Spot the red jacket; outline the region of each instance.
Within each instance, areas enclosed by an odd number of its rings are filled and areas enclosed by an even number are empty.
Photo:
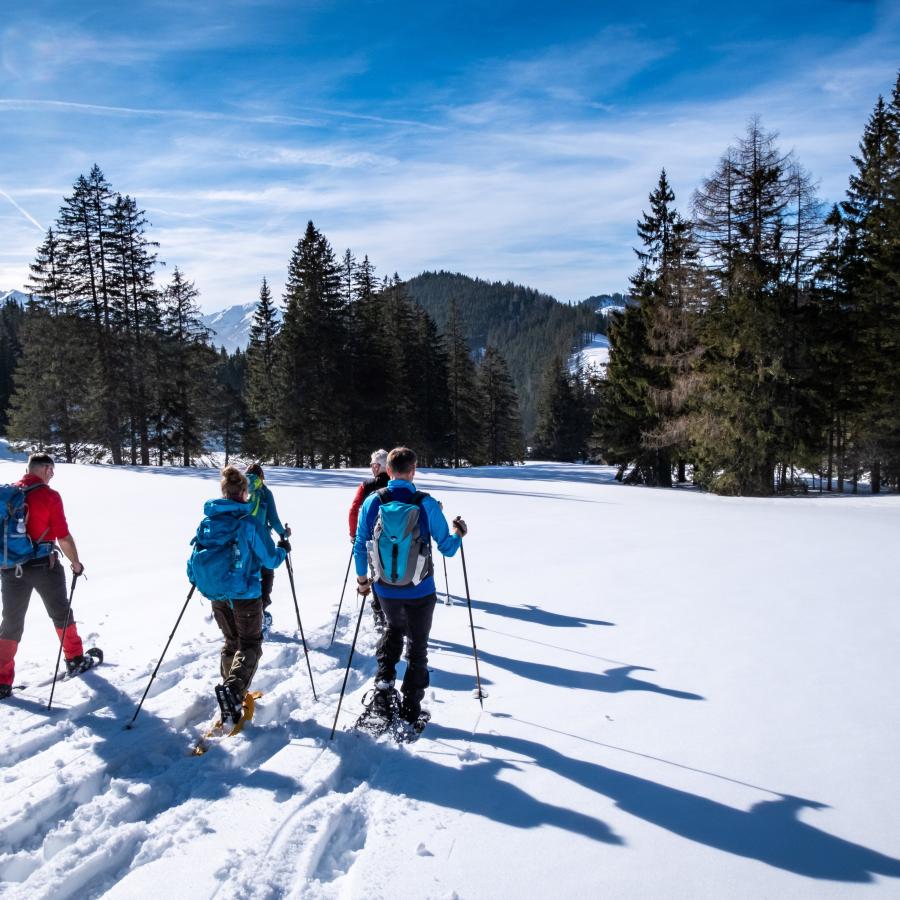
[[[355,538],[357,528],[359,511],[364,501],[370,494],[379,489],[387,486],[389,479],[387,472],[383,471],[379,473],[379,475],[365,481],[358,487],[351,506],[349,516],[349,521],[350,537]]]
[[[29,491],[26,500],[28,511],[26,526],[27,533],[36,544],[40,542],[52,542],[70,535],[60,494],[48,486],[43,486]],[[27,474],[16,484],[23,488],[44,483],[36,475]]]

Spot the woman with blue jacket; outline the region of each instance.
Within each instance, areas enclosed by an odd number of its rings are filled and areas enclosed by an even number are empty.
[[[195,548],[187,567],[190,580],[210,599],[214,617],[222,632],[225,640],[221,653],[220,668],[223,684],[217,687],[216,692],[224,720],[240,718],[242,704],[261,657],[263,610],[261,570],[265,567],[272,570],[284,561],[290,545],[283,538],[276,547],[267,533],[260,529],[252,513],[247,477],[234,466],[226,466],[221,473],[222,498],[206,501],[203,518],[194,540]]]

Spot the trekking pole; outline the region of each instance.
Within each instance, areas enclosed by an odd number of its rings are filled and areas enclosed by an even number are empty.
[[[293,599],[299,628],[305,656],[312,690],[315,702],[318,700],[314,684],[307,646],[303,629],[295,587],[291,557],[290,552],[286,556],[286,562]]]
[[[329,644],[329,648],[332,646],[335,636],[341,610],[343,598],[345,593],[346,587],[348,581],[350,568],[353,558],[353,549],[351,549],[350,557],[348,561],[346,573],[340,597],[339,604],[332,634]]]
[[[333,740],[344,695],[357,639],[363,615],[366,607],[365,597],[360,605],[360,609],[354,634],[347,665],[341,689],[334,721],[329,740]]]
[[[473,653],[475,662],[477,686],[477,696],[483,710],[483,697],[485,696],[482,690],[481,685],[478,659],[470,595],[467,576],[467,572],[464,547],[461,540],[460,548],[464,577],[466,595],[472,639]]]
[[[65,623],[60,636],[60,645],[53,678],[50,697],[47,706],[48,711],[51,707],[61,658],[63,651],[64,640],[71,616],[71,606],[76,583],[81,574],[82,573],[73,573],[73,577],[68,599]]]
[[[445,576],[445,605],[452,605],[452,603],[449,592],[449,585],[447,572],[447,568],[446,557],[442,557],[443,565]]]
[[[126,725],[126,729],[131,729],[141,709],[150,689],[172,640],[189,603],[196,589],[196,585],[192,584],[189,592],[171,633],[153,672],[147,686],[131,721]]]

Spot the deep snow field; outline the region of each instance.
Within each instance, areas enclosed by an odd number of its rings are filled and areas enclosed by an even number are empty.
[[[263,692],[253,724],[196,759],[189,749],[213,717],[220,639],[206,600],[192,599],[134,730],[125,730],[188,593],[184,561],[205,500],[218,494],[215,470],[134,469],[57,465],[53,486],[61,492],[88,577],[76,586],[74,610],[86,643],[102,646],[108,662],[80,679],[58,684],[52,712],[45,711],[57,640],[38,597],[33,597],[18,658],[15,699],[0,704],[0,895],[5,898],[479,898],[815,898],[900,896],[900,652],[897,564],[900,496],[753,500],[619,486],[608,468],[538,463],[519,468],[421,472],[416,484],[443,501],[448,518],[462,513],[471,527],[465,546],[481,670],[488,698],[478,707],[460,558],[447,561],[453,606],[437,605],[432,636],[431,722],[419,742],[405,747],[347,732],[374,672],[372,623],[366,613],[336,740],[328,739],[358,606],[349,587],[337,639],[327,647],[349,554],[346,513],[362,471],[267,470],[282,518],[291,524],[299,601],[320,700],[313,702],[285,570],[277,570],[274,598],[275,633],[267,645],[253,686]],[[21,462],[0,462],[0,481],[19,478]]]

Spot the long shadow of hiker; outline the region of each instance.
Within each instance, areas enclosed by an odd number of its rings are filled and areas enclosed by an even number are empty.
[[[776,799],[762,801],[744,810],[594,763],[568,757],[542,744],[525,739],[496,734],[479,734],[434,724],[427,729],[430,737],[466,742],[474,741],[496,749],[529,757],[539,765],[614,801],[619,808],[637,817],[695,842],[811,878],[844,882],[871,882],[875,874],[900,878],[900,860],[827,833],[798,819],[801,810],[826,808],[824,804],[789,795],[776,795]]]
[[[613,627],[616,623],[579,616],[567,615],[543,609],[533,604],[510,605],[488,601],[472,599],[472,607],[490,614],[523,621],[543,626],[565,628],[582,628],[592,625]],[[466,598],[450,594],[457,604],[465,605]]]
[[[482,662],[492,664],[525,678],[559,687],[591,690],[606,693],[619,693],[629,691],[646,691],[684,700],[704,700],[704,696],[694,693],[666,688],[631,676],[633,671],[654,671],[646,667],[630,665],[613,668],[601,673],[576,670],[538,662],[501,656],[479,647],[478,656]],[[432,638],[431,643],[442,650],[471,656],[471,649],[460,644]]]
[[[550,825],[605,843],[614,844],[625,843],[602,821],[580,812],[541,801],[504,779],[503,771],[520,767],[505,760],[489,759],[468,765],[462,773],[455,767],[434,762],[422,754],[399,754],[394,742],[380,743],[355,735],[343,734],[335,744],[335,750],[340,756],[339,771],[335,779],[339,790],[342,783],[351,789],[364,779],[373,787],[395,795],[403,794],[410,798],[484,817],[517,828],[533,828]],[[307,735],[327,743],[328,730],[308,722]]]

